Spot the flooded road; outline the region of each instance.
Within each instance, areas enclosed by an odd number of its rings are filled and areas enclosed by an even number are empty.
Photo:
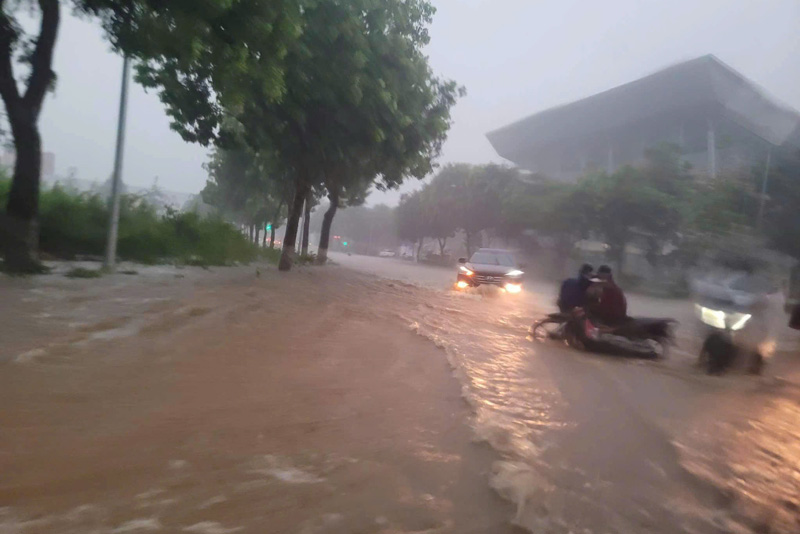
[[[691,302],[629,296],[631,313],[675,317],[683,324],[678,333],[678,345],[665,362],[645,362],[578,353],[557,344],[534,344],[523,335],[533,318],[553,308],[556,293],[551,284],[530,282],[521,296],[472,291],[464,294],[450,290],[454,276],[450,270],[410,265],[395,260],[338,256],[333,259],[347,267],[440,290],[439,301],[427,301],[398,314],[415,331],[445,350],[474,414],[473,426],[477,437],[490,443],[502,459],[495,464],[490,484],[516,505],[515,523],[536,532],[798,532],[800,524],[800,390],[790,378],[797,377],[797,340],[791,331],[778,327],[780,342],[771,367],[763,377],[740,376],[706,377],[692,367],[699,341],[693,323]]]
[[[143,272],[81,282],[52,276],[25,280],[4,279],[0,355],[0,533],[159,532],[511,533],[510,522],[532,533],[662,533],[797,532],[800,525],[800,392],[796,384],[796,340],[785,336],[765,377],[706,377],[693,369],[690,303],[630,296],[632,313],[669,315],[681,320],[678,350],[664,362],[646,362],[579,353],[554,343],[533,343],[525,337],[532,318],[551,310],[555,292],[550,284],[529,282],[523,295],[451,291],[453,272],[383,259],[333,255],[339,266],[300,269],[284,275],[267,268]]]

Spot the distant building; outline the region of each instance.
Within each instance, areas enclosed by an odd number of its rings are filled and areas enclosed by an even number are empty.
[[[49,180],[53,178],[55,173],[55,154],[48,152],[42,152],[41,173],[41,179],[45,180]],[[16,159],[16,154],[14,150],[6,149],[0,151],[0,166],[8,175],[12,175]]]
[[[800,146],[800,113],[772,101],[752,82],[712,55],[708,55],[672,66],[640,79],[575,102],[543,111],[487,134],[489,140],[499,155],[524,169],[556,179],[573,180],[591,170],[613,171],[625,164],[634,164],[642,160],[644,150],[664,142],[671,142],[680,146],[686,159],[695,171],[715,176],[722,170],[763,161],[771,147]]]

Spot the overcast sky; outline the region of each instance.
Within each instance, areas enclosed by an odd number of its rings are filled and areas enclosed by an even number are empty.
[[[453,125],[439,162],[502,162],[485,138],[486,132],[548,107],[578,99],[632,80],[676,62],[711,53],[762,86],[772,96],[800,110],[800,0],[790,0],[432,0],[438,11],[431,29],[430,61],[436,73],[464,84],[468,92],[453,111]],[[122,59],[110,53],[95,24],[65,16],[57,45],[55,68],[59,78],[56,93],[47,98],[41,122],[45,150],[56,154],[56,172],[63,175],[73,166],[82,179],[105,180],[111,173]],[[169,127],[168,120],[156,95],[131,85],[124,171],[124,182],[148,187],[157,175],[161,188],[186,192],[199,192],[207,176],[202,167],[208,152],[201,147],[184,143]],[[373,194],[368,202],[397,203],[399,192]],[[401,188],[406,191],[420,186],[416,181]]]

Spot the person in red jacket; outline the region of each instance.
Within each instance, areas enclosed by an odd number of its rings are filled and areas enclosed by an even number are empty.
[[[598,278],[602,281],[602,290],[600,296],[599,301],[595,306],[593,311],[598,320],[606,326],[617,326],[623,323],[627,318],[627,301],[621,288],[615,283],[610,266],[604,265],[598,268],[597,273]]]

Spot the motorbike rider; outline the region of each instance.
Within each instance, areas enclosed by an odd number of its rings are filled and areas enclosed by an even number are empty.
[[[777,320],[779,306],[773,297],[775,292],[774,285],[766,274],[761,272],[759,266],[743,260],[738,263],[727,262],[715,267],[708,275],[692,281],[693,296],[698,310],[699,324],[704,340],[698,361],[701,366],[707,366],[707,372],[714,374],[721,373],[730,368],[746,369],[750,372],[759,373],[764,361],[769,341],[773,336],[772,329]]]
[[[584,307],[586,304],[586,292],[592,282],[593,267],[589,264],[583,264],[580,269],[577,278],[569,278],[563,281],[560,290],[557,304],[561,313],[567,313],[577,307]]]
[[[619,326],[627,321],[627,301],[621,288],[615,283],[612,271],[608,265],[603,265],[597,269],[597,274],[599,289],[599,299],[591,306],[591,311],[594,317],[605,326],[610,327],[614,327]]]

